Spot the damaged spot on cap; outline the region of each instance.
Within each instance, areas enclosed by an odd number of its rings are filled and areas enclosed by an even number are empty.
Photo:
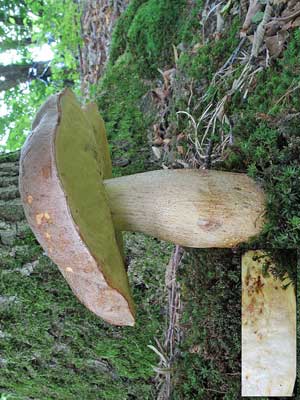
[[[28,195],[27,198],[27,202],[28,204],[32,204],[33,200],[33,197],[30,195]]]
[[[67,267],[66,270],[68,272],[72,272],[73,273],[74,272],[72,268],[71,267]]]
[[[36,214],[36,221],[37,225],[41,225],[43,217],[44,214],[42,213],[38,213],[40,214]]]
[[[51,166],[46,166],[42,167],[42,174],[44,178],[49,179],[47,178],[51,177],[52,173],[51,174],[52,170],[51,172]]]
[[[46,212],[45,211],[44,216],[47,221],[48,222],[49,222],[51,218],[50,219],[50,215]]]
[[[45,234],[44,235],[46,239],[50,240],[51,238],[51,234],[50,236],[49,232],[45,232]]]
[[[36,214],[36,219],[35,217],[37,225],[41,225],[43,223],[51,223],[51,218],[49,214],[47,213],[49,212],[44,212],[46,213],[40,213]]]
[[[88,266],[87,266],[83,268],[83,271],[88,274],[92,272],[92,267]]]

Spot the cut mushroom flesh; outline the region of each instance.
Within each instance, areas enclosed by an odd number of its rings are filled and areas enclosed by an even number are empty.
[[[296,305],[295,290],[291,284],[284,288],[290,282],[287,276],[284,282],[275,278],[271,272],[264,275],[263,266],[267,263],[271,266],[272,264],[268,256],[263,251],[249,251],[242,256],[242,396],[283,396],[292,396],[296,377]]]

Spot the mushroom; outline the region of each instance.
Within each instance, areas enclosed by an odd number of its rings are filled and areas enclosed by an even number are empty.
[[[111,162],[104,124],[94,104],[82,109],[71,91],[67,89],[52,96],[42,105],[33,122],[32,131],[21,150],[19,184],[21,197],[27,219],[37,239],[48,255],[57,265],[78,299],[93,312],[111,324],[122,325],[134,325],[135,317],[134,306],[123,261],[122,231],[139,231],[186,247],[232,247],[259,233],[262,227],[265,204],[264,193],[256,183],[244,174],[201,170],[160,170],[112,179]]]

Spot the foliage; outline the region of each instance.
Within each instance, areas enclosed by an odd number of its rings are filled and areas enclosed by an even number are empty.
[[[0,119],[0,138],[8,137],[5,144],[0,150],[13,151],[21,147],[30,128],[33,116],[37,109],[49,95],[60,90],[67,84],[77,85],[79,80],[78,67],[78,46],[82,43],[79,24],[81,11],[73,0],[67,0],[63,2],[58,2],[54,0],[41,1],[23,0],[17,6],[18,13],[16,17],[16,6],[10,2],[2,1],[5,14],[0,30],[2,29],[6,39],[2,41],[1,51],[15,50],[18,57],[18,63],[28,65],[28,72],[34,61],[31,51],[46,44],[50,44],[54,54],[54,59],[49,60],[51,69],[51,80],[48,84],[38,80],[30,80],[25,84],[18,85],[2,94],[4,103],[7,109],[6,113]]]
[[[55,92],[53,88],[45,86],[42,82],[37,81],[33,81],[30,86],[30,90],[29,92],[25,89],[20,89],[20,87],[15,87],[4,92],[4,100],[8,107],[8,113],[5,117],[0,117],[0,132],[10,132],[5,145],[0,146],[0,149],[14,151],[20,148],[24,142],[26,136],[29,132],[33,117],[39,107],[47,96]]]
[[[78,60],[79,56],[78,51],[78,46],[82,45],[82,39],[80,33],[80,17],[82,11],[77,3],[72,0],[66,0],[62,2],[58,2],[55,0],[46,0],[38,11],[39,15],[39,19],[35,22],[36,26],[36,30],[33,35],[33,39],[36,44],[42,45],[45,41],[45,37],[54,44],[54,58],[52,62],[54,71],[53,82],[60,78],[61,80],[61,69],[56,67],[59,63],[63,63],[69,72],[69,80],[73,79],[78,80]],[[31,3],[32,3],[32,0],[27,0]]]
[[[42,5],[41,1],[32,2],[25,0],[21,0],[16,3],[8,0],[0,0],[0,44],[1,52],[11,49],[18,49],[23,55],[25,51],[23,47],[24,43],[31,44],[31,39],[32,21],[29,15],[38,15]]]

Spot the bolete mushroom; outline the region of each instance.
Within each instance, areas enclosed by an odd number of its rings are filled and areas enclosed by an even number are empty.
[[[90,105],[82,109],[71,91],[67,89],[50,97],[39,110],[33,123],[31,135],[27,139],[21,152],[20,167],[20,193],[27,219],[39,242],[51,259],[56,263],[75,294],[90,310],[110,323],[118,325],[134,325],[134,306],[123,261],[121,231],[139,231],[183,246],[194,247],[232,247],[258,233],[262,228],[265,200],[263,192],[257,184],[245,174],[199,170],[160,170],[111,179],[111,161],[103,122],[98,114],[96,106]]]

